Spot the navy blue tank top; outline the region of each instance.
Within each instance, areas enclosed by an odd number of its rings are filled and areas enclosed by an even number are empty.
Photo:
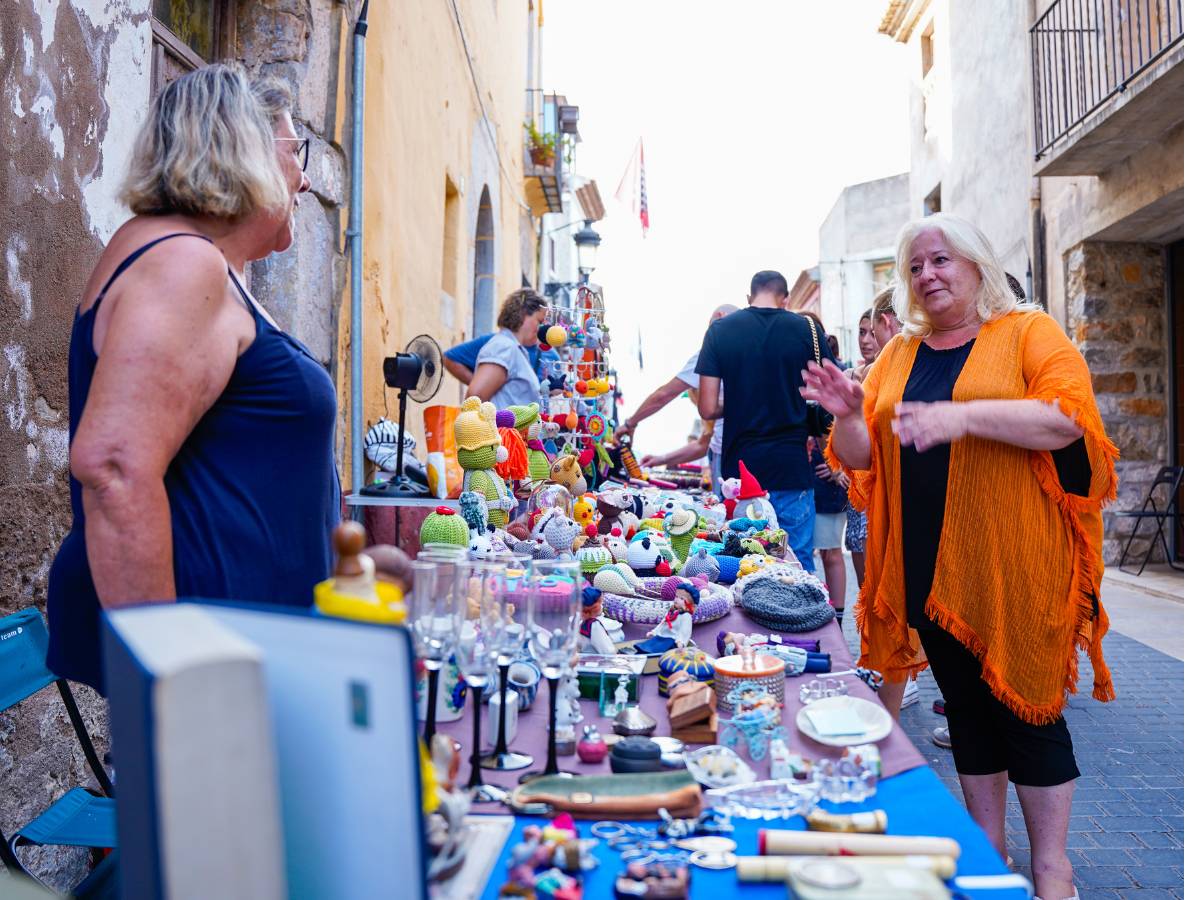
[[[164,476],[171,518],[176,595],[302,606],[312,604],[313,586],[330,575],[332,561],[331,534],[340,517],[340,485],[334,462],[336,391],[325,369],[300,342],[269,323],[256,309],[231,271],[229,275],[255,322],[255,339],[238,359],[226,388],[189,434]],[[105,690],[100,645],[100,606],[88,564],[80,483],[70,478],[73,523],[50,569],[47,606],[50,640],[47,663],[55,674]],[[169,238],[204,236],[177,232],[147,243],[121,262],[88,311],[76,314],[69,345],[69,428],[72,441],[86,403],[97,360],[92,339],[96,313],[113,282],[149,248]]]

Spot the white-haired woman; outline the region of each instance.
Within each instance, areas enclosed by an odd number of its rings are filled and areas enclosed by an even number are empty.
[[[830,461],[854,471],[852,497],[869,515],[866,576],[858,607],[863,661],[896,684],[923,666],[908,626],[915,628],[945,700],[955,760],[968,809],[1003,856],[1007,783],[1015,783],[1030,835],[1033,877],[1039,897],[1057,899],[1075,895],[1065,845],[1077,769],[1062,709],[1078,678],[1076,649],[1085,649],[1092,659],[1095,698],[1112,699],[1112,683],[1099,646],[1109,622],[1099,602],[1102,503],[1115,496],[1114,448],[1105,435],[1084,360],[1053,319],[1014,297],[989,242],[973,225],[952,215],[937,214],[908,224],[899,234],[894,305],[904,331],[884,347],[862,386],[833,366],[809,367],[804,394],[836,415]]]
[[[247,263],[290,247],[299,195],[307,190],[307,143],[293,129],[288,88],[278,81],[251,82],[238,66],[212,65],[179,78],[159,94],[137,138],[123,197],[134,214],[109,241],[85,286],[73,325],[69,347],[70,487],[74,520],[50,571],[48,609],[51,642],[47,659],[54,672],[104,690],[99,648],[99,610],[130,603],[198,596],[308,605],[313,585],[329,574],[330,530],[339,516],[340,489],[334,464],[335,390],[326,370],[299,342],[279,329],[246,287]]]

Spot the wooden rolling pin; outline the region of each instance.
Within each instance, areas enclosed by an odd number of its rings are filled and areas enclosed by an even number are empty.
[[[785,882],[788,878],[790,867],[797,862],[812,859],[812,856],[757,856],[755,857],[737,857],[737,875],[740,882]],[[905,855],[901,856],[854,856],[854,863],[885,864],[927,870],[943,880],[954,877],[957,870],[955,858],[943,855]]]
[[[770,856],[851,855],[902,856],[919,855],[926,856],[949,856],[957,861],[961,851],[958,841],[942,837],[823,832],[761,829],[759,833],[759,854]]]

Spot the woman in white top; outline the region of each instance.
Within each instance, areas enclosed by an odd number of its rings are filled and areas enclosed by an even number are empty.
[[[503,301],[497,320],[498,332],[481,348],[467,394],[493,403],[499,408],[539,402],[539,381],[533,369],[526,349],[537,341],[538,329],[545,319],[548,307],[547,300],[532,288],[522,288],[512,293]]]

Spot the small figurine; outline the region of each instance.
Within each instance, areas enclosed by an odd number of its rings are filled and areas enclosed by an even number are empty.
[[[637,652],[655,656],[675,647],[685,647],[690,644],[695,610],[700,598],[700,592],[695,586],[687,582],[682,582],[676,585],[673,605],[664,618],[649,634],[647,639],[634,645]]]
[[[578,677],[574,666],[568,666],[563,671],[557,696],[558,706],[556,716],[559,725],[567,724],[572,726],[571,739],[574,740],[574,725],[582,721],[583,717],[579,701],[581,694],[578,682]],[[574,748],[569,752],[574,753]]]
[[[601,737],[596,727],[590,724],[584,726],[582,736],[577,744],[577,754],[582,762],[592,764],[602,763],[607,755],[607,744]]]
[[[603,610],[603,594],[594,587],[584,587],[583,592],[583,606],[582,610],[583,620],[580,625],[581,645],[580,652],[591,652],[611,656],[617,652],[611,637],[600,620]]]

